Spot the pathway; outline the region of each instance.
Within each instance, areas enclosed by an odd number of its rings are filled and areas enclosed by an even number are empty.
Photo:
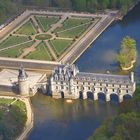
[[[57,32],[58,34],[66,31],[70,31],[71,30],[82,26],[87,25],[91,23],[91,21],[88,22],[80,25],[79,25],[69,28],[66,29],[61,31]]]
[[[38,31],[38,32],[42,34],[43,32],[37,22],[34,16],[31,16],[31,18],[34,24]]]
[[[48,48],[52,55],[55,60],[57,60],[57,58],[56,53],[53,51],[52,46],[47,42],[49,41],[45,41],[45,42],[48,47]]]
[[[0,49],[0,51],[2,51],[13,48],[18,47],[16,46],[24,45],[24,44],[32,42],[34,40],[31,40],[18,44],[4,48]]]
[[[63,14],[65,15],[62,15],[60,20],[55,24],[53,24],[53,25],[47,32],[47,33],[51,33],[52,32],[57,28],[61,26],[63,22],[68,18],[66,17],[70,17],[69,16],[68,14]]]
[[[21,34],[17,34],[13,33],[12,36],[19,36],[24,37],[28,37],[30,35]]]
[[[67,40],[73,40],[73,38],[68,38],[64,37],[66,38],[60,37],[56,37],[56,39],[60,39]]]
[[[37,40],[36,41],[31,47],[27,48],[24,49],[23,52],[18,58],[20,58],[20,59],[25,57],[31,52],[35,51],[36,50],[36,46],[38,46],[41,41]]]
[[[31,107],[30,98],[21,98],[21,102],[22,101],[25,103],[27,111],[27,119],[24,131],[23,132],[16,140],[25,140],[23,139],[27,138],[27,136],[33,127],[33,120],[34,116],[33,118],[33,112]]]

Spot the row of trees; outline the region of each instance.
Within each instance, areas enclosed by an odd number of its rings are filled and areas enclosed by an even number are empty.
[[[68,8],[81,11],[96,11],[97,9],[100,10],[98,9],[114,8],[120,9],[121,7],[123,10],[127,10],[130,6],[134,4],[134,2],[139,1],[137,0],[29,0],[31,1],[27,0],[21,0],[22,3],[26,5],[31,5],[42,6],[42,7],[46,6],[53,7]]]
[[[121,9],[126,12],[129,8],[130,7],[138,1],[140,0],[1,0],[0,3],[0,23],[4,21],[4,20],[12,15],[13,15],[19,11],[19,9],[21,10],[23,6],[36,6],[40,8],[53,7],[64,9],[67,9],[79,11],[85,11],[94,12],[97,10],[103,10],[107,8],[120,9]]]
[[[113,118],[111,118],[104,122],[101,127],[97,129],[93,135],[93,136],[90,137],[89,140],[140,140],[140,86],[138,86],[134,96],[132,100],[123,102],[120,106],[119,115]]]
[[[15,3],[10,0],[0,0],[0,23],[4,22],[6,19],[14,15],[18,12],[18,9]]]

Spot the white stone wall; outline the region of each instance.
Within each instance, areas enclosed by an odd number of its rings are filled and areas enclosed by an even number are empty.
[[[19,79],[19,93],[22,95],[29,95],[29,84],[27,80],[25,79]]]
[[[82,79],[84,80],[82,81],[81,79],[79,80],[73,76],[68,80],[65,79],[65,77],[63,81],[61,78],[59,80],[59,76],[62,77],[60,76],[64,77],[63,76],[62,70],[63,72],[63,69],[59,69],[59,74],[55,74],[55,77],[52,76],[50,81],[51,83],[51,88],[52,96],[55,98],[62,98],[62,92],[65,99],[66,98],[76,99],[80,97],[80,91],[83,97],[83,99],[86,99],[88,95],[88,92],[92,92],[94,100],[98,100],[98,94],[100,93],[104,93],[105,95],[106,101],[110,101],[110,98],[112,94],[116,94],[118,96],[119,102],[122,102],[123,100],[123,96],[129,94],[127,95],[133,96],[133,94],[135,90],[135,84],[133,74],[131,74],[130,79],[131,80],[127,83],[122,84],[124,83],[119,84],[118,82],[116,85],[116,81],[112,82],[113,83],[102,82],[88,81],[86,77]],[[66,74],[66,70],[65,68],[65,72]],[[79,72],[78,70],[77,73]],[[62,73],[62,75],[60,74]]]

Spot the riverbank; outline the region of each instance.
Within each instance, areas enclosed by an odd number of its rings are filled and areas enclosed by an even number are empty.
[[[125,67],[121,65],[121,69],[124,71],[128,71],[132,69],[133,68],[135,63],[136,63],[136,60],[132,60],[134,61],[131,61],[131,65],[129,67]]]
[[[120,15],[118,17],[119,20],[123,20],[124,17],[136,7],[140,2],[140,0],[137,1],[137,2],[130,7],[127,11],[127,12],[120,11]]]
[[[31,107],[31,103],[29,98],[23,98],[22,101],[26,104],[27,112],[27,119],[26,124],[22,133],[16,140],[22,140],[26,139],[28,135],[32,129],[33,127],[33,122],[34,124],[33,119],[34,121],[33,117],[34,119],[33,114],[33,112]]]
[[[17,97],[4,96],[0,96],[0,99],[11,99],[11,100],[15,99],[15,103],[18,99],[19,100],[25,104],[26,108],[26,113],[27,119],[24,127],[21,134],[19,134],[21,135],[17,137],[16,140],[21,140],[26,139],[27,136],[33,127],[33,114],[31,106],[30,99],[29,98]]]
[[[137,85],[137,88],[135,93],[133,99],[132,99],[128,101],[123,102],[120,106],[119,112],[117,116],[109,118],[99,127],[89,139],[90,140],[94,140],[105,139],[110,140],[114,139],[119,140],[131,140],[129,139],[135,140],[139,140],[140,138],[139,132],[140,128],[140,116],[139,118],[140,112],[140,85]]]

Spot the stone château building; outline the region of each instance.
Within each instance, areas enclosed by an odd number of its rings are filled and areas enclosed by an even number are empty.
[[[110,101],[111,100],[111,96],[115,94],[116,95],[118,96],[119,102],[122,102],[124,96],[128,95],[132,97],[134,93],[136,86],[136,84],[134,80],[134,73],[132,72],[130,76],[126,75],[101,74],[95,73],[91,73],[79,72],[79,70],[75,65],[71,65],[67,64],[68,65],[61,65],[56,68],[53,72],[48,84],[48,79],[46,75],[46,74],[37,73],[28,71],[26,74],[25,70],[21,67],[19,71],[11,70],[6,70],[6,69],[0,72],[0,91],[9,92],[7,93],[14,92],[23,96],[28,96],[33,95],[39,90],[37,89],[41,89],[43,93],[47,93],[47,87],[49,87],[51,94],[53,98],[63,98],[76,99],[80,98],[84,99],[89,98],[89,94],[94,100],[98,100],[99,95],[102,93],[105,97],[106,101]]]
[[[52,97],[57,98],[65,98],[76,99],[81,97],[84,99],[88,98],[89,94],[91,94],[92,95],[94,100],[98,100],[98,97],[99,93],[103,93],[105,95],[106,101],[110,101],[111,95],[113,95],[114,94],[118,96],[119,102],[122,102],[125,95],[129,95],[132,97],[136,87],[136,84],[134,80],[134,73],[132,72],[130,76],[106,74],[91,73],[79,72],[79,69],[74,65],[70,65],[66,64],[68,65],[62,65],[55,69],[50,80],[50,88],[52,96]]]

